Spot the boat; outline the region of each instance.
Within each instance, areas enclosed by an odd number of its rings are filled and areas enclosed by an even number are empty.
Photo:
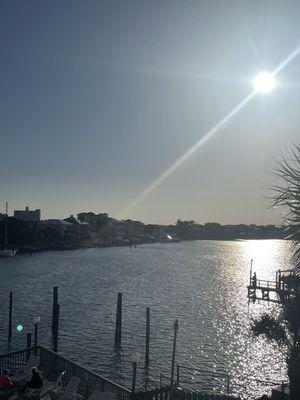
[[[8,241],[8,203],[6,203],[6,207],[5,222],[5,244],[4,249],[0,250],[0,257],[14,257],[16,254],[18,250],[16,249],[10,249],[7,247]]]

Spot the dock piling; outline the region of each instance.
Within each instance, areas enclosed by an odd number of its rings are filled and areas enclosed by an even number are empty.
[[[146,309],[146,340],[145,359],[145,368],[147,369],[149,366],[149,360],[150,342],[150,309],[148,306]]]
[[[120,292],[118,293],[117,302],[116,320],[115,335],[115,345],[116,347],[120,347],[121,346],[121,342],[122,324],[122,293]]]
[[[230,375],[228,375],[227,378],[227,394],[229,397],[230,393]]]
[[[178,325],[178,319],[176,319],[174,323],[174,334],[173,345],[172,358],[172,362],[171,377],[170,386],[173,387],[174,381],[175,364],[176,346],[177,339]]]
[[[34,325],[34,355],[37,355],[37,351],[38,339],[38,322],[35,322]]]
[[[53,351],[57,353],[58,349],[58,336],[59,318],[59,312],[60,308],[59,304],[56,304],[55,313],[54,325],[53,336]]]
[[[28,332],[26,337],[27,341],[27,358],[28,360],[31,354],[31,334],[32,333]]]
[[[177,374],[176,379],[176,387],[179,387],[180,385],[180,367],[178,363],[177,362],[177,365],[176,376]]]
[[[56,286],[54,287],[53,288],[53,297],[52,314],[52,332],[54,332],[55,325],[55,321],[56,315],[55,317],[56,312],[56,308],[58,304],[58,287]]]
[[[8,330],[8,340],[10,343],[12,336],[12,309],[13,297],[13,293],[14,292],[10,291],[9,304],[9,313]]]

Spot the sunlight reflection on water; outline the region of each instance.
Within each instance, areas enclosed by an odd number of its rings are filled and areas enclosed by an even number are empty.
[[[252,241],[198,241],[166,245],[162,244],[144,245],[136,249],[122,248],[110,248],[36,254],[32,257],[20,256],[12,260],[0,260],[0,300],[3,305],[8,303],[9,290],[14,290],[14,320],[25,326],[22,334],[14,333],[12,348],[26,347],[26,332],[32,330],[32,318],[37,312],[42,318],[39,331],[42,343],[50,346],[51,304],[52,287],[58,284],[60,293],[61,316],[59,345],[61,353],[130,388],[132,371],[129,359],[134,351],[144,354],[145,308],[151,306],[151,361],[148,379],[151,385],[158,386],[161,372],[163,385],[169,383],[174,318],[179,318],[177,362],[181,365],[181,385],[199,390],[226,390],[227,377],[199,371],[203,370],[230,375],[231,391],[243,396],[254,391],[257,396],[267,392],[267,385],[258,381],[276,383],[286,379],[285,356],[276,346],[266,343],[263,339],[255,340],[251,337],[250,328],[251,318],[257,318],[263,311],[276,309],[276,304],[247,304],[247,286],[249,279],[250,260],[253,259],[253,267],[259,278],[273,280],[277,269],[289,268],[289,246],[286,242],[275,240],[256,240]],[[123,333],[122,348],[118,353],[113,347],[116,298],[118,290],[123,292]],[[1,350],[6,352],[7,318],[7,309],[5,305],[0,311],[0,328]],[[144,386],[145,372],[141,361],[138,372],[139,388]]]

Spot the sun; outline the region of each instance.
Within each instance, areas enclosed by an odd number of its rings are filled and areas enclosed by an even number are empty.
[[[261,72],[257,74],[253,80],[253,84],[255,91],[263,94],[271,92],[275,87],[276,85],[276,80],[274,74],[273,74],[269,72]]]

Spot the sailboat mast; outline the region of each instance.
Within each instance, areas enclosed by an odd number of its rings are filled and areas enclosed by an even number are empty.
[[[8,202],[6,202],[6,210],[5,225],[5,249],[7,249],[7,240],[8,228],[7,224],[8,226]]]

